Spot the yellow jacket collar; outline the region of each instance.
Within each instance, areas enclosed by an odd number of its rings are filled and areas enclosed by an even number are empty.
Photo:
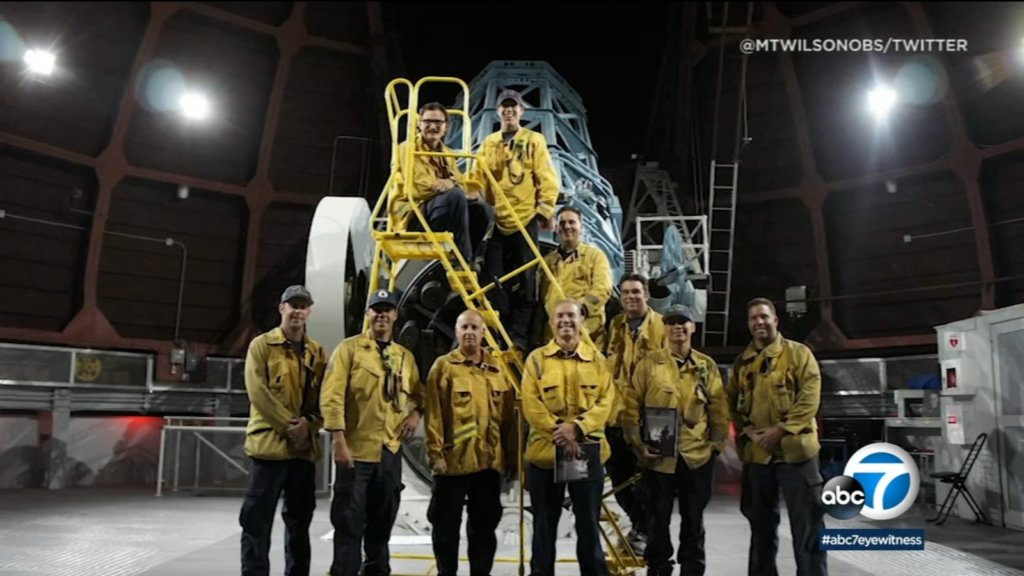
[[[280,326],[279,326],[270,331],[267,337],[267,343],[271,345],[281,345],[287,342],[288,340]],[[303,340],[304,344],[309,344],[310,340],[308,335],[304,329],[303,336]]]
[[[367,348],[377,349],[377,340],[373,336],[371,331],[367,330],[361,334],[358,341],[357,341],[360,346]],[[393,339],[388,342],[394,343]]]
[[[593,361],[594,357],[594,350],[592,346],[581,339],[574,353],[574,355],[584,361],[589,362]],[[564,353],[562,349],[558,344],[556,339],[552,339],[549,343],[542,348],[543,355],[548,357],[557,356]]]
[[[460,349],[457,348],[447,355],[447,358],[450,363],[459,365],[462,364],[471,364],[472,362],[462,353]],[[481,367],[488,370],[496,372],[498,371],[497,365],[494,361],[490,351],[485,348],[482,351],[482,362]]]
[[[774,358],[782,354],[784,338],[781,332],[779,332],[774,341],[763,350],[765,356]],[[763,351],[758,350],[754,342],[752,341],[744,352],[742,358],[745,361],[757,356],[757,355]]]

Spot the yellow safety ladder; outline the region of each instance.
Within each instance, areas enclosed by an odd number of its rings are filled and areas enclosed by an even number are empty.
[[[418,156],[469,159],[471,169],[474,162],[490,183],[495,203],[512,213],[518,231],[525,238],[534,258],[518,268],[502,276],[498,281],[502,284],[537,266],[547,279],[549,288],[555,290],[562,299],[565,295],[539,249],[514,211],[510,202],[484,161],[470,152],[472,132],[470,109],[470,91],[468,85],[459,78],[429,76],[414,83],[404,78],[393,79],[386,87],[385,100],[392,143],[392,158],[390,176],[371,214],[371,227],[375,245],[369,288],[371,294],[378,290],[382,270],[387,269],[388,290],[394,292],[400,263],[404,260],[438,260],[444,268],[451,289],[458,293],[466,307],[480,312],[486,324],[485,339],[505,378],[514,387],[517,416],[517,461],[519,477],[519,559],[495,559],[499,562],[519,562],[519,573],[524,574],[525,540],[523,501],[525,478],[523,462],[523,441],[524,419],[521,408],[521,376],[524,370],[524,358],[517,353],[498,313],[486,297],[495,286],[494,282],[483,287],[455,243],[451,232],[433,232],[419,207],[412,197],[414,182],[414,161]],[[439,153],[416,150],[414,145],[419,116],[419,93],[424,84],[456,84],[462,91],[462,109],[448,109],[449,116],[460,116],[462,120],[462,152]],[[402,165],[408,168],[400,175],[405,180],[401,184],[414,216],[422,226],[423,232],[397,231],[391,218],[381,216],[382,210],[387,214],[387,199],[393,186],[399,185],[397,153],[402,140],[400,126],[403,117],[406,121],[404,140],[410,143],[405,149]],[[612,556],[609,568],[613,575],[627,575],[643,565],[629,549],[628,558],[621,556],[611,544],[609,535],[602,530]],[[614,531],[621,537],[621,531],[603,502],[604,517],[611,521]],[[403,106],[398,91],[399,85],[408,88],[407,105]],[[400,554],[391,554],[395,558],[407,557]],[[589,336],[583,330],[583,338],[589,340]],[[410,554],[407,558],[423,558]],[[383,229],[377,224],[386,221]]]

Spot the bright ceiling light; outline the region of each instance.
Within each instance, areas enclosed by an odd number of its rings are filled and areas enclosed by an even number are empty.
[[[31,49],[26,51],[23,57],[24,62],[31,73],[48,76],[53,72],[55,65],[55,55],[48,51],[36,49]]]
[[[191,120],[202,120],[208,117],[210,110],[210,104],[205,95],[195,92],[186,92],[181,98],[179,102],[180,112],[187,118]]]
[[[868,92],[868,109],[876,118],[881,119],[886,118],[898,100],[898,94],[888,86],[880,85]]]

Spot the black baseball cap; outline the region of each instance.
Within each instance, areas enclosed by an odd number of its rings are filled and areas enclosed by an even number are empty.
[[[370,295],[367,305],[368,309],[381,304],[389,305],[394,308],[397,308],[398,300],[398,295],[387,290],[382,289]]]
[[[313,305],[313,299],[308,289],[301,285],[292,285],[285,289],[285,290],[282,294],[280,302],[283,303],[295,300],[303,300],[309,305]]]

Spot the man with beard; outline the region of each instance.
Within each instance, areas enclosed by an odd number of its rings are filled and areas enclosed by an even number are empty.
[[[418,426],[423,404],[421,384],[413,353],[392,340],[393,325],[397,317],[397,297],[385,289],[370,296],[366,314],[370,321],[369,331],[340,342],[331,357],[321,396],[321,407],[325,428],[331,431],[336,474],[330,519],[334,528],[334,556],[330,576],[385,576],[390,574],[388,541],[400,505],[401,477],[401,442],[414,434]],[[365,556],[365,563],[360,552],[361,543]]]
[[[310,551],[309,528],[315,508],[315,464],[321,454],[316,440],[322,421],[319,412],[318,399],[325,366],[325,356],[321,345],[307,335],[305,329],[313,304],[312,296],[304,286],[289,286],[283,293],[279,305],[281,325],[257,337],[250,343],[245,364],[245,383],[250,403],[250,415],[244,449],[252,461],[246,493],[239,519],[242,528],[241,560],[243,576],[268,576],[270,541],[274,514],[280,494],[284,493],[282,517],[286,527],[285,542],[285,576],[308,576],[310,568]]]
[[[821,380],[820,369],[811,351],[803,344],[785,339],[778,331],[778,319],[773,302],[758,297],[747,304],[748,327],[754,340],[735,361],[728,389],[729,405],[737,433],[737,451],[743,463],[741,510],[752,528],[747,571],[752,576],[767,576],[777,574],[775,559],[778,545],[779,501],[780,487],[786,502],[798,575],[827,576],[827,555],[818,545],[818,534],[824,527],[824,512],[820,499],[822,480],[819,469],[818,454],[820,450],[816,419],[820,403]]]
[[[493,221],[493,208],[474,194],[467,195],[464,191],[463,177],[454,157],[414,156],[412,174],[412,199],[423,214],[433,232],[452,232],[455,244],[468,264],[481,259],[483,254],[474,254],[473,243],[480,245]],[[441,103],[432,102],[424,105],[419,112],[418,134],[413,143],[415,152],[453,153],[452,149],[443,144],[448,128],[448,111]],[[389,189],[389,212],[396,230],[422,230],[422,226],[413,214],[405,188],[407,173],[405,163],[409,142],[403,142],[398,147],[396,160],[397,168],[394,185]],[[471,238],[471,218],[478,223],[474,228],[479,230],[480,237]]]
[[[459,533],[465,504],[468,514],[467,532],[470,575],[487,575],[491,573],[497,545],[495,532],[502,515],[500,492],[503,459],[507,456],[515,459],[515,452],[503,452],[502,441],[513,436],[506,429],[512,422],[510,388],[491,354],[482,348],[485,328],[482,316],[476,310],[465,310],[456,321],[457,350],[435,360],[427,381],[425,414],[428,457],[434,474],[433,493],[427,516],[433,527],[432,536],[438,576],[456,576],[458,565]]]
[[[531,567],[532,576],[554,576],[557,529],[567,484],[575,519],[578,561],[581,573],[590,576],[608,576],[608,569],[600,539],[599,517],[603,485],[603,474],[573,483],[555,483],[556,446],[562,449],[568,460],[580,459],[581,443],[599,443],[600,463],[607,461],[611,451],[604,436],[605,423],[615,398],[615,390],[603,356],[590,344],[581,340],[582,316],[580,305],[570,299],[555,305],[551,322],[556,336],[546,345],[533,352],[527,357],[522,387],[522,402],[524,415],[530,426],[525,459],[529,463],[526,481],[531,497],[534,521]]]

